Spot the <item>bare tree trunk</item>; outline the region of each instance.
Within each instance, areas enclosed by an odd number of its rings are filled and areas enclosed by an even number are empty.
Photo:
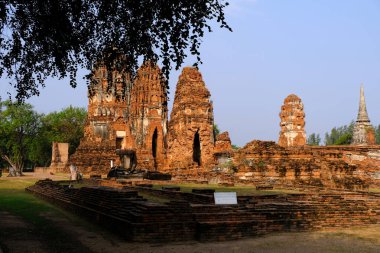
[[[22,174],[22,169],[19,168],[20,165],[16,163],[16,164],[6,155],[2,155],[1,157],[10,164],[9,175],[7,176],[13,177],[17,176],[21,176]]]

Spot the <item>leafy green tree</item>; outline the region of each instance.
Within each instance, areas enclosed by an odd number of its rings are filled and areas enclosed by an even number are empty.
[[[84,125],[87,117],[87,113],[86,109],[82,108],[74,107],[70,106],[58,112],[53,112],[48,114],[42,118],[43,129],[42,134],[43,134],[42,138],[48,139],[51,148],[51,142],[65,142],[69,143],[69,154],[73,154],[78,146],[83,135]]]
[[[28,155],[31,150],[31,144],[35,139],[37,137],[41,127],[41,115],[35,112],[30,104],[14,103],[8,100],[9,101],[0,102],[0,148],[1,158],[7,162],[11,167],[10,175],[13,176],[22,175],[24,167],[28,162]]]
[[[213,129],[214,135],[215,137],[220,134],[220,130],[217,124],[215,124],[213,125]]]
[[[40,166],[43,167],[47,167],[49,166],[51,162],[52,148],[52,144],[45,134],[44,135],[43,124],[37,135],[30,144],[30,150],[28,153],[28,159],[32,165],[32,167],[36,167]]]
[[[177,70],[182,64],[187,55],[187,50],[198,59],[195,65],[201,62],[199,49],[205,32],[211,32],[210,21],[216,21],[221,28],[231,29],[225,21],[224,9],[229,4],[221,0],[140,0],[136,1],[126,0],[32,0],[28,1],[8,0],[1,0],[0,8],[0,77],[4,74],[9,78],[15,81],[14,85],[17,91],[16,97],[21,100],[39,93],[40,86],[45,84],[47,76],[62,78],[69,76],[71,86],[76,87],[76,75],[79,68],[90,70],[97,64],[105,64],[109,71],[116,69],[134,74],[138,66],[138,58],[155,62],[159,59],[162,63],[162,68],[167,80],[173,64]]]
[[[348,133],[343,133],[334,144],[335,145],[347,145],[351,144],[352,140],[352,132],[346,132]]]
[[[321,141],[320,135],[318,134],[313,133],[310,135],[309,136],[307,140],[307,144],[313,146],[319,146]]]
[[[61,142],[69,142],[69,154],[74,153],[83,135],[83,129],[87,114],[84,108],[69,107],[57,112],[50,113],[46,115],[39,114],[34,111],[30,104],[13,103],[10,101],[0,102],[0,144],[1,166],[11,165],[15,173],[10,173],[16,175],[21,175],[24,166],[49,166],[51,161],[52,145],[52,141]]]
[[[83,135],[84,124],[87,117],[87,111],[83,108],[74,107],[70,106],[60,111],[53,112],[42,116],[41,121],[42,125],[37,137],[31,144],[33,148],[29,155],[29,159],[37,166],[47,166],[51,163],[52,145],[53,142],[65,142],[69,143],[69,155],[73,154],[78,146]]]
[[[379,124],[376,128],[375,126],[375,134],[376,140],[376,144],[379,144],[380,146],[380,126]]]
[[[351,143],[352,139],[354,125],[354,121],[352,121],[349,125],[345,125],[340,127],[334,127],[331,131],[330,133],[326,133],[325,136],[325,145],[348,145]]]

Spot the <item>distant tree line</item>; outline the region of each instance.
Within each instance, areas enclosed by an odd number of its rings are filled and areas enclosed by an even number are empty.
[[[221,132],[221,131],[217,124],[214,124],[213,127],[213,131],[215,139],[216,137],[216,136],[220,134]],[[231,147],[236,150],[240,148],[240,147],[234,144],[232,144]]]
[[[319,146],[321,141],[320,135],[318,134],[313,133],[309,135],[307,139],[307,144],[313,146]]]
[[[350,124],[338,127],[334,127],[330,132],[325,133],[324,144],[327,145],[348,145],[352,143],[353,130],[355,122],[353,120]],[[308,136],[307,143],[309,145],[320,145],[321,139],[319,134],[318,134],[313,133]],[[380,144],[380,125],[374,127],[376,139],[376,144]]]
[[[30,104],[24,103],[15,103],[8,100],[6,101],[0,101],[0,168],[10,166],[16,175],[21,175],[24,168],[32,168],[38,166],[49,166],[51,160],[52,146],[52,142],[65,142],[69,143],[69,154],[74,153],[83,135],[83,128],[87,113],[85,109],[70,106],[60,111],[47,114],[41,114],[36,112]]]

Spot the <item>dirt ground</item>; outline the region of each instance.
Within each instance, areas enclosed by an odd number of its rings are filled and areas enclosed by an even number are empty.
[[[227,252],[246,253],[244,252],[261,253],[271,252],[292,253],[347,252],[380,252],[380,224],[362,228],[340,229],[325,231],[297,233],[281,233],[235,241],[202,243],[194,241],[177,243],[154,244],[150,243],[137,243],[127,242],[112,233],[78,218],[73,219],[71,214],[62,211],[62,215],[58,216],[50,213],[42,213],[41,215],[48,220],[60,231],[59,236],[64,247],[55,248],[51,241],[51,236],[37,230],[34,225],[13,214],[6,212],[0,212],[0,249],[0,253],[49,252],[88,252],[111,253],[125,252],[142,253],[209,253],[216,252],[220,253]],[[26,175],[31,177],[61,179],[66,179],[65,175]],[[1,231],[7,231],[6,235],[1,233]]]
[[[48,213],[43,216],[54,222],[57,228],[59,228],[68,240],[65,249],[50,249],[46,243],[46,239],[42,236],[34,229],[32,224],[27,223],[18,217],[5,213],[1,213],[0,230],[13,228],[13,233],[8,234],[7,238],[1,238],[2,246],[5,252],[17,253],[32,252],[85,252],[108,253],[128,252],[139,253],[196,253],[235,252],[243,253],[247,252],[258,253],[274,252],[289,253],[352,252],[380,252],[380,225],[363,228],[348,229],[331,231],[312,232],[302,233],[282,233],[260,237],[234,241],[201,243],[193,241],[187,242],[162,244],[140,243],[127,242],[117,236],[110,233],[99,228],[92,229],[72,221],[66,217],[60,217],[50,216]]]

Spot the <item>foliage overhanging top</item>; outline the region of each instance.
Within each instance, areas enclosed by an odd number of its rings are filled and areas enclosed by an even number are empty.
[[[177,70],[186,58],[186,49],[189,48],[191,54],[196,56],[197,60],[196,65],[201,62],[199,50],[200,44],[205,31],[211,31],[210,21],[214,20],[219,23],[220,27],[231,30],[225,20],[224,9],[229,3],[217,0],[67,0],[1,0],[0,5],[0,75],[11,79],[17,93],[16,98],[21,101],[33,95],[38,95],[41,87],[48,76],[63,78],[69,76],[71,86],[76,87],[76,75],[79,68],[91,69],[100,62],[106,65],[108,69],[131,72],[133,76],[137,68],[139,57],[154,62],[161,59],[163,74],[167,77],[173,64]]]

